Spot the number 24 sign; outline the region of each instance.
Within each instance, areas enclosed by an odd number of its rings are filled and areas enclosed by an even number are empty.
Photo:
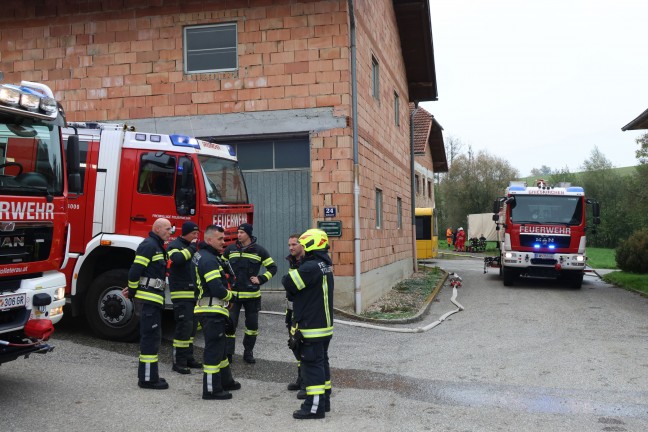
[[[324,217],[335,217],[337,213],[336,208],[337,207],[325,207],[324,210]]]

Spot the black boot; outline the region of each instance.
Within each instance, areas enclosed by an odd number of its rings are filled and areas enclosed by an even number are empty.
[[[160,378],[156,381],[139,381],[138,384],[139,387],[145,389],[150,389],[159,390],[168,389],[169,385],[164,378]]]
[[[223,389],[227,391],[232,391],[241,389],[241,385],[240,382],[236,381],[231,381],[230,383],[226,384],[223,385]]]
[[[256,361],[251,350],[245,350],[244,353],[243,358],[246,363],[251,364],[255,364],[256,362]]]
[[[188,365],[174,364],[173,363],[172,370],[180,374],[190,374],[191,372],[189,368],[189,367],[186,366]]]
[[[307,398],[307,394],[305,389],[300,389],[297,393],[296,397],[300,400],[304,400]]]
[[[203,392],[202,399],[211,400],[227,400],[232,398],[232,394],[226,391],[222,390],[218,392],[204,393]]]
[[[223,383],[223,389],[227,391],[239,390],[241,388],[241,384],[237,381],[235,381],[233,377],[231,372],[231,368],[228,366],[221,370],[221,380]]]
[[[302,378],[300,374],[300,370],[298,367],[298,375],[296,381],[287,385],[287,389],[291,391],[296,391],[301,389],[303,383]]]
[[[190,368],[194,368],[198,369],[203,367],[203,363],[199,362],[192,358],[193,359],[188,360],[187,365]]]
[[[298,410],[293,412],[293,418],[298,419],[321,419],[325,418],[325,414],[324,412],[320,412],[312,413],[310,411],[306,411],[302,409]]]

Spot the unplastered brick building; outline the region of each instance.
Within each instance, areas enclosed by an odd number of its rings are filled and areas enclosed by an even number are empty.
[[[31,1],[5,0],[0,21],[0,69],[5,73],[5,82],[38,81],[51,86],[71,121],[125,122],[147,132],[185,134],[232,145],[236,149],[255,210],[254,233],[279,263],[284,260],[287,236],[327,221],[336,278],[335,306],[360,311],[413,270],[412,161],[409,102],[437,100],[429,0],[330,0],[326,1],[290,0],[157,0],[132,2],[127,0],[51,0]]]

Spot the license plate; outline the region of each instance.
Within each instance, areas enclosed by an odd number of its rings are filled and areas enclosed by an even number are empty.
[[[0,296],[0,310],[4,310],[9,309],[24,307],[26,306],[26,293],[19,293],[15,294],[4,295]]]
[[[537,253],[535,254],[535,258],[549,259],[553,259],[554,258],[553,254]]]

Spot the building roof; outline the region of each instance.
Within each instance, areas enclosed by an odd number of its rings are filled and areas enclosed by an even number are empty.
[[[429,0],[393,0],[394,9],[400,37],[408,84],[409,98],[410,102],[429,101],[436,101],[438,97],[432,36]]]
[[[448,167],[443,139],[442,127],[431,114],[422,107],[418,107],[413,119],[414,127],[414,151],[415,155],[426,155],[426,144],[429,144],[434,172],[448,172]],[[414,104],[410,104],[410,115],[414,108]]]
[[[622,131],[633,130],[637,130],[648,129],[648,109],[641,114],[636,118],[622,128]]]

